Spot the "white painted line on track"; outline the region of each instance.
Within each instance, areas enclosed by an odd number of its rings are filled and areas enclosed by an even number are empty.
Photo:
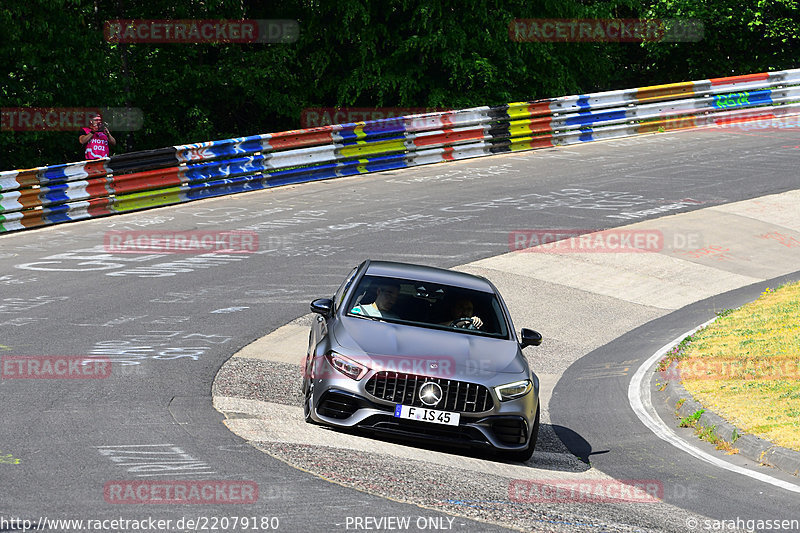
[[[679,449],[697,458],[720,468],[752,478],[793,492],[800,493],[800,486],[783,480],[730,463],[701,450],[679,437],[658,415],[653,407],[649,382],[646,378],[650,368],[666,355],[668,351],[686,337],[713,322],[715,318],[683,334],[660,349],[638,368],[629,385],[628,392],[629,403],[640,420],[658,437]]]

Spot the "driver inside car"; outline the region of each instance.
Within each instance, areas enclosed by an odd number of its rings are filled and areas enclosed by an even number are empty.
[[[462,297],[453,301],[449,308],[449,320],[439,324],[455,327],[470,329],[480,329],[483,325],[482,319],[474,314],[474,307],[472,301],[468,298]]]

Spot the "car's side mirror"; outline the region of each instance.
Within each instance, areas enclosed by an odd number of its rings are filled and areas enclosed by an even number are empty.
[[[539,346],[542,341],[542,335],[537,331],[526,328],[521,328],[521,344],[522,348],[529,346]]]
[[[327,298],[320,298],[312,301],[310,305],[310,309],[312,312],[320,314],[328,318],[331,314],[332,304],[332,300]]]

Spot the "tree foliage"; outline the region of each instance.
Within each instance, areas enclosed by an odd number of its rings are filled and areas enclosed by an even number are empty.
[[[135,132],[117,132],[118,152],[298,128],[302,109],[310,107],[372,107],[381,106],[459,108],[750,72],[797,67],[798,23],[796,0],[761,0],[751,3],[729,0],[536,0],[346,0],[286,0],[268,5],[240,0],[153,0],[145,4],[126,0],[16,0],[0,6],[0,57],[9,74],[0,79],[0,107],[133,107],[143,110],[144,126]],[[586,43],[516,42],[509,38],[509,23],[516,18],[577,18],[697,18],[705,24],[704,40],[694,43]],[[181,44],[151,43],[121,44],[105,41],[104,22],[115,19],[244,19],[295,19],[301,28],[298,41],[290,44]],[[54,131],[30,132],[0,131],[0,169],[13,169],[79,160],[82,155],[76,132]]]
[[[709,78],[787,69],[800,67],[800,2],[796,0],[758,0],[750,2],[739,0],[662,0],[653,4],[642,13],[647,18],[686,18],[701,21],[704,27],[703,39],[695,43],[645,43],[649,64],[643,67],[660,83],[672,81]]]

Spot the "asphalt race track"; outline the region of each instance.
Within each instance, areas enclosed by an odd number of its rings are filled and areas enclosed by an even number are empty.
[[[277,460],[231,433],[212,404],[212,382],[223,363],[244,346],[307,312],[310,300],[331,294],[350,268],[367,257],[453,267],[508,253],[510,232],[536,228],[608,228],[799,189],[800,133],[791,130],[757,131],[705,129],[493,157],[281,188],[15,234],[0,236],[0,356],[94,356],[111,360],[111,374],[103,379],[1,379],[0,396],[4,412],[0,456],[0,516],[24,519],[171,519],[174,531],[203,528],[174,526],[179,519],[202,521],[215,517],[257,517],[262,530],[300,531],[393,530],[398,523],[369,521],[365,518],[411,517],[411,530],[501,531],[515,524],[474,507],[422,506],[377,496],[369,487],[341,486]],[[657,508],[600,506],[589,511],[577,504],[556,514],[536,514],[540,530],[659,530],[662,522],[684,523],[681,510],[709,517],[792,518],[798,496],[693,461],[651,435],[632,416],[624,397],[628,377],[617,376],[601,383],[578,380],[597,365],[646,358],[682,332],[707,319],[709,310],[735,306],[755,298],[769,281],[659,317],[631,332],[621,331],[569,367],[558,367],[558,354],[547,352],[536,364],[535,353],[528,351],[537,373],[562,377],[552,385],[548,430],[595,469],[618,479],[680,479],[688,490]],[[104,250],[109,231],[245,230],[258,232],[259,244],[254,254],[119,254]],[[217,496],[212,503],[174,505],[118,503],[110,491],[122,482],[192,480],[252,481],[258,488],[257,501],[247,503]],[[549,477],[559,476],[557,465],[582,465],[554,438],[542,445],[553,454]],[[319,457],[317,461],[343,463],[354,469],[373,460],[368,451]],[[536,299],[558,310],[560,294],[535,294]],[[574,320],[574,336],[597,335]],[[536,455],[531,463],[514,467],[536,469]],[[492,462],[452,455],[456,460]],[[0,524],[0,531],[22,529]],[[480,475],[463,483],[482,483]],[[621,327],[626,317],[611,317]]]

